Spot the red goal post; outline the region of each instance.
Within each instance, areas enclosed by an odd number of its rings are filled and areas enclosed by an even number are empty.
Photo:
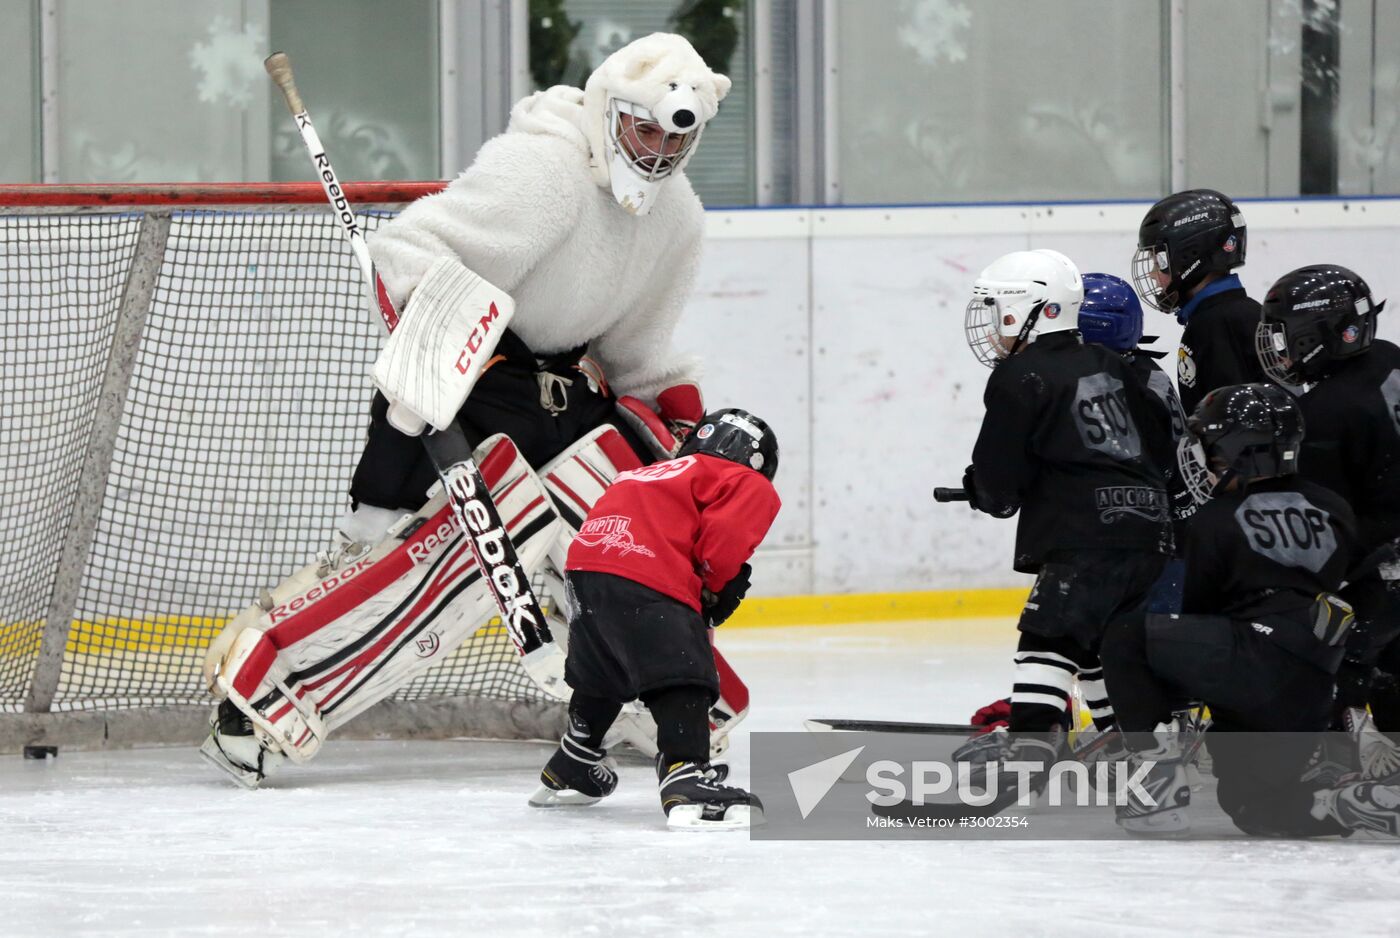
[[[120,745],[197,742],[210,704],[199,670],[204,647],[230,617],[329,544],[362,442],[371,387],[366,374],[383,338],[365,305],[361,274],[317,183],[0,186],[0,401],[0,486],[0,753],[29,745]],[[555,734],[561,716],[525,676],[510,641],[497,626],[470,638],[453,656],[341,731],[345,735],[452,735],[546,737]],[[344,188],[370,233],[406,204],[445,186],[436,182],[350,183]]]

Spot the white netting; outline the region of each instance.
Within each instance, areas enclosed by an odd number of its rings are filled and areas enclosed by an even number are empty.
[[[92,710],[207,703],[199,671],[203,648],[226,620],[329,543],[363,439],[371,390],[366,374],[382,337],[365,309],[360,273],[334,221],[326,212],[274,204],[236,209],[172,211],[171,225],[120,419],[106,488],[83,568],[52,710]],[[21,711],[33,677],[94,421],[124,287],[133,269],[144,211],[36,210],[0,205],[0,402],[0,705],[0,713]],[[454,656],[413,683],[399,697],[475,695],[505,699],[540,699],[499,627],[480,632]],[[371,231],[390,213],[361,213]]]

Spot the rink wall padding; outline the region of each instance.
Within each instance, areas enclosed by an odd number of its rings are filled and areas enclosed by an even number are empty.
[[[979,428],[988,370],[974,359],[963,338],[963,316],[971,285],[981,270],[1002,253],[1040,247],[1061,249],[1083,269],[1127,277],[1145,202],[901,207],[836,207],[708,212],[705,250],[694,296],[679,327],[677,345],[703,358],[703,389],[708,406],[741,406],[765,417],[780,438],[781,461],[775,482],[785,505],[754,564],[752,596],[1027,588],[1030,579],[1011,572],[1015,523],[975,513],[965,504],[934,504],[931,488],[959,484]],[[1400,198],[1325,199],[1241,202],[1249,229],[1248,261],[1240,276],[1256,299],[1283,273],[1312,262],[1342,263],[1366,277],[1378,297],[1399,297]],[[1161,337],[1153,346],[1174,354],[1163,363],[1171,372],[1181,329],[1173,317],[1148,309],[1145,332]],[[1400,340],[1400,313],[1385,313],[1378,320],[1381,337]]]
[[[535,701],[506,701],[472,697],[445,697],[413,701],[385,700],[334,733],[337,739],[449,739],[454,738],[558,740],[567,719],[562,703]],[[197,746],[209,731],[209,707],[181,707],[37,714],[0,714],[0,754],[18,753],[26,746],[57,746],[61,749],[93,750],[159,746]]]

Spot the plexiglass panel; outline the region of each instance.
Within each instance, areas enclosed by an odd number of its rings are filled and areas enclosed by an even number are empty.
[[[582,86],[591,70],[615,50],[633,40],[657,31],[678,32],[688,37],[706,59],[710,67],[727,75],[734,82],[716,117],[705,129],[703,140],[685,170],[704,203],[710,207],[754,204],[755,194],[752,63],[750,49],[748,4],[743,0],[684,0],[678,3],[637,0],[531,0],[531,72],[536,86],[558,83]]]
[[[881,0],[875,3],[836,3],[835,146],[839,201],[845,204],[1044,199],[1149,198],[1158,195],[1167,183],[1166,96],[1163,67],[1166,44],[1162,5],[1158,0],[1013,0]]]
[[[0,87],[6,90],[0,97],[0,151],[0,183],[41,182],[37,31],[34,27],[34,6],[30,0],[0,0]]]

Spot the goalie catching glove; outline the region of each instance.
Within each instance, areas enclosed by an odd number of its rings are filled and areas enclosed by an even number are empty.
[[[658,460],[674,458],[687,438],[704,415],[703,399],[699,387],[691,382],[664,389],[657,396],[654,410],[638,397],[624,395],[617,400],[617,412],[647,444]]]

